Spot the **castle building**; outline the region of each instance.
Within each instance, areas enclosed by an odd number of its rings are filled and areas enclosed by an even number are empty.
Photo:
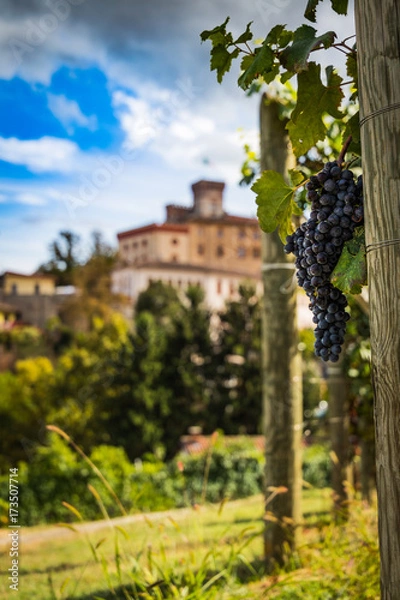
[[[223,202],[224,183],[202,180],[192,185],[193,197],[193,205],[189,207],[170,205],[166,205],[166,221],[162,224],[152,224],[118,233],[119,253],[119,260],[112,276],[112,287],[114,293],[125,295],[135,302],[140,292],[146,289],[151,281],[160,280],[182,290],[191,285],[199,285],[204,289],[206,302],[209,308],[216,310],[223,309],[226,301],[235,298],[240,284],[250,280],[261,294],[261,232],[257,219],[230,215],[224,211]]]

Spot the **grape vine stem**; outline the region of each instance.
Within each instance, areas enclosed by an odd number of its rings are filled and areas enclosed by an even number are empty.
[[[338,164],[340,165],[342,164],[346,153],[352,141],[352,137],[350,134],[344,143],[340,153],[337,160]]]

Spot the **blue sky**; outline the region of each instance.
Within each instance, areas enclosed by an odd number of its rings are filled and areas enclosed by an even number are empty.
[[[84,245],[93,230],[101,230],[109,242],[116,244],[117,231],[164,219],[165,203],[191,204],[190,184],[203,177],[227,182],[225,205],[229,212],[246,215],[255,215],[254,197],[250,190],[238,186],[243,143],[257,144],[258,97],[247,98],[235,83],[236,69],[220,86],[209,69],[209,45],[200,43],[199,33],[220,23],[230,14],[233,32],[240,33],[251,19],[257,35],[262,36],[276,23],[301,24],[304,1],[294,0],[251,0],[245,3],[224,0],[193,2],[182,0],[150,0],[146,3],[135,0],[3,0],[0,30],[0,261],[0,271],[13,270],[30,273],[48,259],[48,246],[61,229],[71,229],[80,235]],[[344,37],[352,33],[352,21],[332,15],[327,3],[319,8],[320,30],[335,29]]]

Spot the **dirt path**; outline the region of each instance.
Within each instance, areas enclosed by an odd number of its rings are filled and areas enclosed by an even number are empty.
[[[172,518],[175,520],[180,520],[194,513],[192,508],[188,508],[142,514],[136,514],[107,520],[103,520],[72,524],[75,530],[81,533],[89,533],[116,526],[125,526],[137,522],[150,521],[152,522],[167,518]],[[34,544],[51,539],[63,537],[70,537],[76,535],[76,532],[66,527],[57,525],[43,527],[42,529],[38,528],[22,527],[18,529],[20,542],[25,547],[30,544]],[[10,535],[12,528],[5,528],[0,530],[0,552],[6,552],[10,546]]]

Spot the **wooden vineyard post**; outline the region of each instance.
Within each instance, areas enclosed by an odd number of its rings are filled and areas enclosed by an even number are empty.
[[[363,177],[365,193],[365,220],[369,294],[372,364],[372,375],[375,403],[376,453],[376,466],[381,564],[381,596],[383,600],[400,600],[400,278],[400,58],[400,5],[394,0],[359,0],[355,3],[360,99],[360,116]]]
[[[302,382],[301,359],[298,348],[296,308],[297,286],[294,279],[294,263],[284,252],[282,243],[276,231],[271,234],[263,234],[262,242],[263,264],[263,282],[264,290],[262,316],[263,320],[262,339],[263,399],[263,429],[266,440],[265,458],[266,514],[264,537],[265,561],[269,569],[284,562],[285,549],[295,546],[296,528],[301,516],[300,504],[302,475],[301,454],[302,422]],[[284,121],[280,120],[277,102],[268,102],[265,93],[261,99],[260,116],[261,152],[261,170],[271,169],[285,174],[294,164]]]

